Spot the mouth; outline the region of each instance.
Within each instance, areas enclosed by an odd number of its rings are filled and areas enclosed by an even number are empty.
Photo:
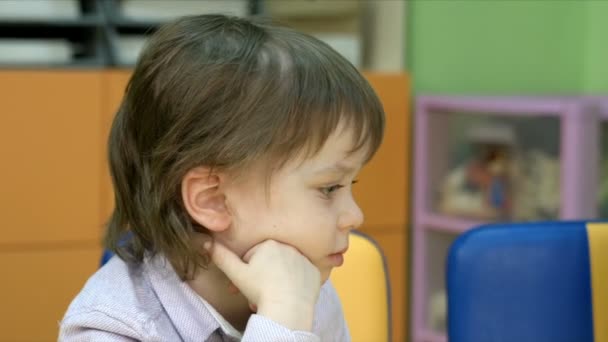
[[[344,255],[348,249],[348,246],[336,252],[329,255],[330,262],[336,267],[342,266],[344,262]]]

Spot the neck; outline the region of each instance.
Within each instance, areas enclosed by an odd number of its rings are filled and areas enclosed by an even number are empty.
[[[251,313],[247,299],[240,293],[235,293],[229,290],[230,282],[226,275],[213,264],[209,264],[208,269],[198,269],[194,279],[187,281],[187,284],[200,296],[211,305],[235,328],[240,331],[244,331],[246,325]]]

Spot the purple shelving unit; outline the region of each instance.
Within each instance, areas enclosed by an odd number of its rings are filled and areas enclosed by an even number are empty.
[[[598,100],[599,104],[600,111],[600,115],[604,120],[608,120],[608,97],[603,97]]]
[[[412,340],[416,342],[446,342],[445,330],[431,326],[428,320],[430,293],[444,287],[445,259],[450,244],[459,234],[486,222],[479,220],[443,214],[435,210],[437,186],[441,183],[450,168],[451,151],[454,147],[451,130],[462,128],[454,124],[454,119],[458,114],[481,120],[512,120],[533,133],[537,131],[540,136],[548,132],[555,136],[554,149],[559,161],[559,182],[560,192],[559,208],[555,219],[589,219],[597,216],[597,196],[600,142],[599,120],[608,120],[608,98],[572,97],[475,97],[453,96],[418,96],[416,100],[415,114],[413,230],[413,244]],[[526,126],[527,122],[539,126],[532,129]]]
[[[598,103],[597,107],[600,119],[600,142],[603,142],[605,144],[599,146],[600,152],[599,160],[600,164],[600,170],[602,170],[602,162],[606,162],[606,159],[608,159],[608,145],[606,145],[608,138],[604,135],[608,135],[608,96],[599,98],[597,102]],[[608,203],[600,203],[600,211],[599,213],[600,217],[604,218],[608,217]],[[607,176],[604,174],[598,173],[598,181],[601,182],[601,178]]]

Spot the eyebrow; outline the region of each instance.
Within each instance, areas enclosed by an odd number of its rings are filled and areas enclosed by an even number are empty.
[[[348,165],[340,164],[342,163],[338,163],[331,166],[319,169],[314,172],[315,174],[334,173],[338,173],[345,174],[354,173],[357,169]]]

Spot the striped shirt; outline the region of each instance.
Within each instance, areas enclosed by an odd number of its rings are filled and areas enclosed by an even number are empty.
[[[163,341],[208,342],[249,341],[278,342],[299,341],[303,342],[316,341],[351,341],[337,294],[329,281],[322,286],[315,310],[312,332],[290,330],[267,318],[255,314],[251,316],[242,335],[234,334],[225,320],[183,281],[177,275],[168,261],[162,255],[146,260],[140,265],[127,264],[118,257],[114,257],[93,275],[70,305],[60,325],[59,341]]]

